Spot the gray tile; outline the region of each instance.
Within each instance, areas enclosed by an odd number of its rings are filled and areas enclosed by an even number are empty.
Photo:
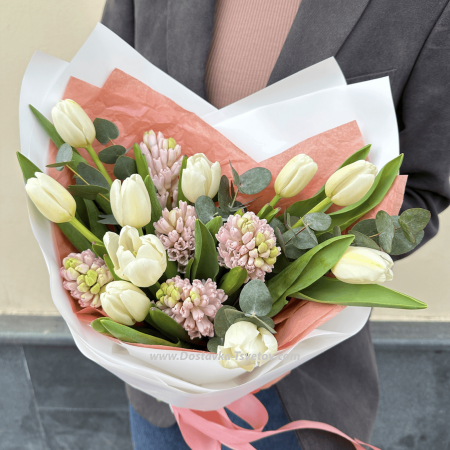
[[[45,450],[43,430],[39,421],[31,384],[28,375],[22,346],[0,346],[0,450]]]
[[[85,357],[74,347],[57,347],[25,346],[24,349],[38,406],[43,407],[94,408],[105,410],[118,409],[125,411],[128,405],[125,393],[124,383],[118,378]]]
[[[73,410],[55,410],[51,411],[45,410],[41,410],[41,415],[42,421],[47,437],[48,446],[49,450],[132,450],[132,444],[129,423],[128,412],[100,412]]]
[[[450,351],[433,350],[423,351],[404,348],[400,351],[388,350],[377,351],[377,357],[380,380],[380,403],[372,443],[380,448],[392,450],[413,450],[435,449],[450,450],[450,433],[449,429],[450,409]]]

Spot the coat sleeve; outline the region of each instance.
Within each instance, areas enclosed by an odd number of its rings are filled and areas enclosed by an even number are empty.
[[[110,29],[130,45],[133,47],[135,46],[135,31],[134,8],[134,0],[107,0],[105,6],[102,18],[102,23]]]
[[[427,39],[419,55],[403,92],[397,113],[400,133],[400,150],[406,155],[400,172],[408,177],[402,211],[411,208],[423,208],[431,211],[431,220],[426,228],[422,245],[437,234],[439,226],[438,214],[450,205],[450,188],[449,184],[450,168],[450,28],[450,2],[444,9]]]

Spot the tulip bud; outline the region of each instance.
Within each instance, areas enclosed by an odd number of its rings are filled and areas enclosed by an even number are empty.
[[[104,244],[114,265],[114,270],[119,277],[127,281],[131,281],[134,285],[142,287],[148,287],[154,285],[166,270],[167,266],[166,252],[164,246],[156,236],[152,235],[139,236],[138,231],[134,228],[126,226],[120,231],[120,236],[112,232],[107,232],[103,238]],[[163,284],[160,288],[164,291]]]
[[[71,221],[74,218],[76,210],[76,202],[70,193],[59,183],[51,177],[43,173],[37,172],[35,174],[36,178],[29,178],[25,187],[28,195],[40,212],[49,220],[56,223],[63,223]]]
[[[372,164],[367,161],[359,160],[340,169],[331,176],[326,183],[325,188],[325,192],[328,198],[335,204],[341,206],[348,206],[357,202],[363,198],[370,189],[375,180],[377,173],[377,168]]]
[[[274,188],[277,195],[282,198],[289,198],[294,196],[301,192],[311,180],[319,168],[316,163],[308,156],[304,154],[298,154],[285,165],[278,175],[275,182]]]
[[[136,228],[140,228],[148,224],[151,219],[151,205],[149,195],[141,176],[137,174],[133,174],[122,182],[116,178],[111,187],[110,198],[112,211],[115,218],[122,227],[128,226]]]
[[[186,169],[183,170],[182,179],[182,190],[184,195],[190,202],[195,203],[198,197],[205,195],[212,198],[216,195],[219,189],[221,174],[221,168],[219,162],[211,163],[205,155],[200,153],[188,158]]]
[[[124,281],[115,281],[106,285],[105,291],[100,295],[100,299],[102,307],[105,312],[110,318],[119,323],[130,326],[136,324],[134,323],[143,321],[147,314],[151,303],[143,291],[131,283]]]
[[[393,280],[393,273],[391,269],[394,263],[388,254],[377,250],[363,247],[349,247],[337,263],[331,270],[337,279],[346,283],[353,284],[372,284],[381,283]]]
[[[93,123],[89,117],[81,107],[74,101],[67,99],[69,100],[60,100],[57,105],[52,110],[52,118],[54,126],[61,137],[66,143],[74,147],[80,147],[84,148],[92,144],[95,138],[96,134],[95,128]]]
[[[259,328],[251,322],[241,321],[230,326],[225,335],[224,346],[218,346],[219,363],[225,368],[231,369],[236,368],[241,368],[249,372],[253,370],[256,365],[261,366],[269,361],[270,357],[276,353],[278,349],[278,344],[274,336],[268,330],[263,327]]]

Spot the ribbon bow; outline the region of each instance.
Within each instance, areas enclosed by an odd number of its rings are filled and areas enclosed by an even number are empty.
[[[304,420],[294,421],[274,431],[262,431],[268,420],[268,412],[262,403],[251,393],[227,406],[227,408],[249,424],[254,430],[250,430],[237,426],[232,422],[223,408],[213,411],[200,411],[182,408],[172,407],[174,414],[187,445],[193,450],[220,450],[222,444],[235,450],[250,450],[255,449],[250,443],[259,439],[290,430],[311,429],[323,430],[340,436],[354,444],[356,450],[366,450],[363,444],[373,450],[381,450],[373,446],[351,438],[334,427],[323,423]]]

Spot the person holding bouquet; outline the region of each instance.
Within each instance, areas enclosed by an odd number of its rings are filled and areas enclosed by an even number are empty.
[[[155,65],[217,107],[221,108],[331,56],[335,56],[349,83],[389,76],[398,119],[401,153],[406,154],[401,173],[409,176],[402,210],[421,207],[431,211],[431,222],[426,228],[422,245],[437,234],[439,223],[438,214],[450,205],[450,151],[450,111],[448,74],[450,70],[450,3],[446,0],[399,0],[392,2],[377,0],[216,0],[183,0],[171,1],[149,0],[107,0],[102,21]],[[304,419],[324,422],[364,441],[369,442],[376,415],[378,400],[378,378],[369,322],[357,335],[297,368],[271,388],[258,394],[270,412],[269,428],[276,428],[292,420]],[[175,419],[168,405],[127,386],[135,448],[141,450],[165,447],[175,449],[187,448],[175,424]],[[321,431],[304,430],[285,434],[254,443],[257,449],[268,448],[275,445],[306,450],[352,450],[353,445],[334,435]]]

